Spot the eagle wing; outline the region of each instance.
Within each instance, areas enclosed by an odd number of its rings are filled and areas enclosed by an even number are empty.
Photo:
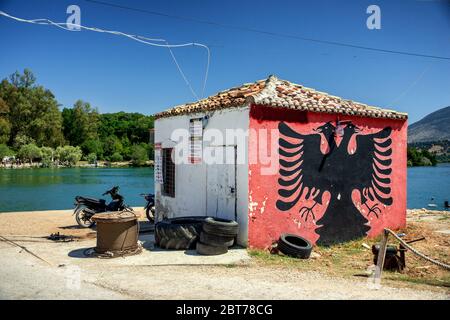
[[[280,134],[279,143],[279,152],[280,158],[279,162],[280,166],[278,183],[280,187],[278,191],[280,198],[277,202],[276,205],[279,210],[286,211],[290,209],[304,196],[308,198],[312,197],[317,198],[317,202],[321,202],[321,195],[324,191],[322,172],[321,159],[325,156],[320,149],[321,138],[320,134],[314,134],[304,135],[297,132],[292,129],[284,122],[279,122],[279,129]]]
[[[348,165],[346,165],[348,171],[343,175],[347,177],[352,177],[354,188],[361,192],[361,200],[363,205],[369,199],[372,201],[377,201],[385,205],[391,205],[393,201],[391,195],[391,185],[392,159],[392,144],[391,133],[392,129],[387,127],[377,133],[366,135],[357,135],[356,140],[357,146],[354,154],[350,155]]]

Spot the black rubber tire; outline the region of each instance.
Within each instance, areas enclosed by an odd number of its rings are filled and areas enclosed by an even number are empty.
[[[203,230],[208,233],[214,235],[222,236],[227,237],[235,237],[238,233],[238,229],[239,227],[236,221],[218,218],[209,217],[204,220],[203,226]]]
[[[177,217],[179,218],[166,219],[160,222],[155,225],[155,244],[164,249],[171,249],[180,250],[193,249],[199,237],[205,217]]]
[[[224,254],[228,252],[228,247],[226,246],[213,246],[201,243],[202,242],[197,242],[196,247],[197,253],[199,253],[201,255],[219,255]]]
[[[304,259],[308,259],[312,251],[312,246],[311,242],[306,239],[296,235],[292,234],[282,234],[278,241],[278,249],[284,254],[292,257]]]
[[[84,212],[85,208],[79,208],[75,213],[75,218],[77,222],[78,225],[82,228],[90,228],[96,223],[90,219],[84,219]]]
[[[221,247],[223,246],[230,247],[233,245],[234,241],[234,237],[232,237],[226,236],[228,237],[212,234],[210,234],[204,231],[200,233],[200,239],[199,239],[201,243],[206,244],[212,246],[217,246]]]

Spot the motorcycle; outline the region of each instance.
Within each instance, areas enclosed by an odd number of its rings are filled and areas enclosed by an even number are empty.
[[[104,196],[109,194],[113,200],[108,204],[106,204],[106,200],[80,196],[75,197],[75,207],[73,215],[74,215],[77,222],[80,227],[87,228],[93,226],[94,222],[92,219],[93,216],[98,213],[114,211],[128,211],[132,212],[134,210],[125,204],[123,196],[118,193],[120,187],[116,186],[102,194]]]
[[[147,202],[147,203],[144,209],[145,209],[146,214],[147,218],[150,222],[150,223],[154,223],[155,205],[155,201],[154,194],[140,194]]]

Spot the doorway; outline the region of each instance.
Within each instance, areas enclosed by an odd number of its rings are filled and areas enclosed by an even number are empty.
[[[207,215],[219,218],[233,220],[237,220],[236,201],[237,196],[236,181],[236,146],[215,146],[213,151],[218,159],[222,158],[224,160],[219,163],[211,164],[207,164],[207,180],[206,201]]]

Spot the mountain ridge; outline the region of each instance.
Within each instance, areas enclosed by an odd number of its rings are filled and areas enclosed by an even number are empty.
[[[437,141],[450,140],[450,106],[439,109],[429,114],[420,120],[408,126],[408,143],[432,142]]]

